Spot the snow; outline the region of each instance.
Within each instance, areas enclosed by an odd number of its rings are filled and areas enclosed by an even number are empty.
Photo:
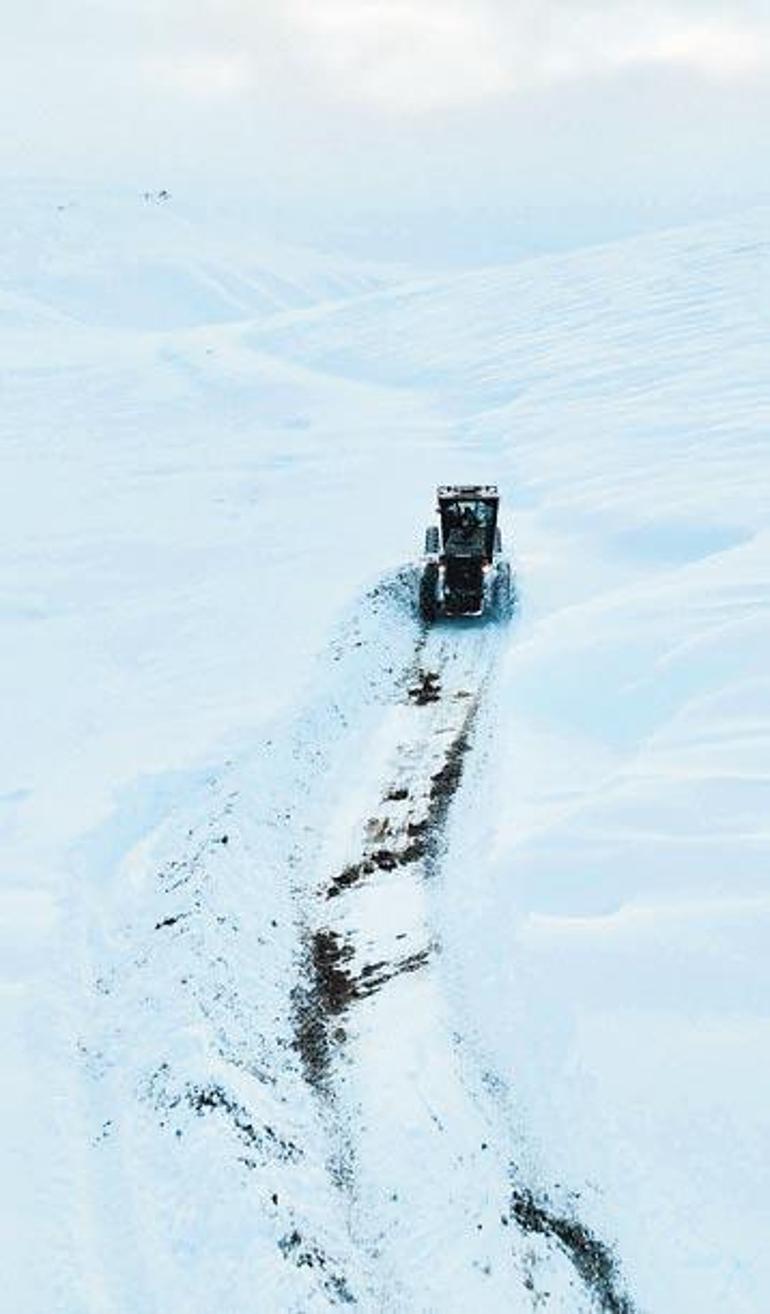
[[[506,267],[433,277],[319,256],[260,237],[258,224],[170,198],[9,187],[1,197],[0,359],[3,363],[0,601],[3,750],[0,768],[4,1236],[3,1273],[14,1314],[307,1311],[351,1303],[374,1314],[549,1309],[754,1314],[770,1284],[764,1240],[770,1136],[767,933],[770,647],[766,336],[770,308],[766,211]],[[517,574],[520,607],[510,627],[440,626],[424,640],[410,610],[410,574],[437,482],[496,479]],[[526,1229],[526,1201],[579,1224],[617,1257],[609,1287],[587,1283],[552,1223]],[[313,997],[312,953],[325,945],[355,981],[369,964],[391,978],[336,1013]],[[459,746],[462,778],[439,815],[432,783]],[[410,824],[431,840],[414,858],[380,869],[370,855],[406,847]],[[439,674],[440,699],[418,706],[408,689],[425,670]],[[341,872],[370,863],[330,897]]]

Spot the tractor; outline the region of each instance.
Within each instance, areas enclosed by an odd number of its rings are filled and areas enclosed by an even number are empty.
[[[439,525],[430,525],[425,532],[425,552],[420,575],[419,592],[419,608],[422,619],[428,623],[440,617],[488,617],[506,620],[512,612],[513,596],[510,562],[502,555],[502,540],[498,520],[499,494],[496,485],[439,485],[437,492]]]

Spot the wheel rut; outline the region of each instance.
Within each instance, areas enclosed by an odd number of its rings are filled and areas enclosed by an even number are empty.
[[[452,800],[459,786],[491,660],[490,636],[480,629],[468,647],[487,659],[473,669],[457,659],[449,635],[426,634],[418,645],[414,664],[403,673],[397,695],[379,727],[373,755],[381,765],[381,778],[376,773],[342,839],[339,862],[327,857],[327,870],[317,889],[315,916],[303,936],[305,973],[294,993],[295,1037],[308,1082],[327,1098],[331,1094],[336,1052],[345,1043],[355,1006],[400,977],[423,969],[440,949],[420,887],[435,874]],[[388,917],[379,916],[387,903]]]

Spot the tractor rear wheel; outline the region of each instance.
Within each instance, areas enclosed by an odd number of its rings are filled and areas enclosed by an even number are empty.
[[[435,562],[429,561],[424,567],[420,578],[419,595],[419,608],[421,617],[425,622],[429,623],[435,620],[438,608],[437,595],[438,577],[439,573],[438,566]]]
[[[425,551],[426,555],[438,555],[440,548],[439,528],[436,525],[428,526],[425,532]]]
[[[508,561],[501,561],[497,567],[493,583],[491,600],[492,604],[492,613],[495,619],[502,621],[509,620],[513,614],[514,604],[514,590],[512,581],[510,565]]]

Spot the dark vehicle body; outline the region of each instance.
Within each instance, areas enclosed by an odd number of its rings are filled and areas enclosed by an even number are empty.
[[[437,491],[437,510],[441,524],[427,528],[425,539],[425,553],[420,582],[420,609],[423,619],[429,621],[441,616],[451,617],[492,615],[502,619],[510,613],[511,603],[510,565],[502,555],[501,533],[498,524],[499,494],[496,485],[440,485]]]

